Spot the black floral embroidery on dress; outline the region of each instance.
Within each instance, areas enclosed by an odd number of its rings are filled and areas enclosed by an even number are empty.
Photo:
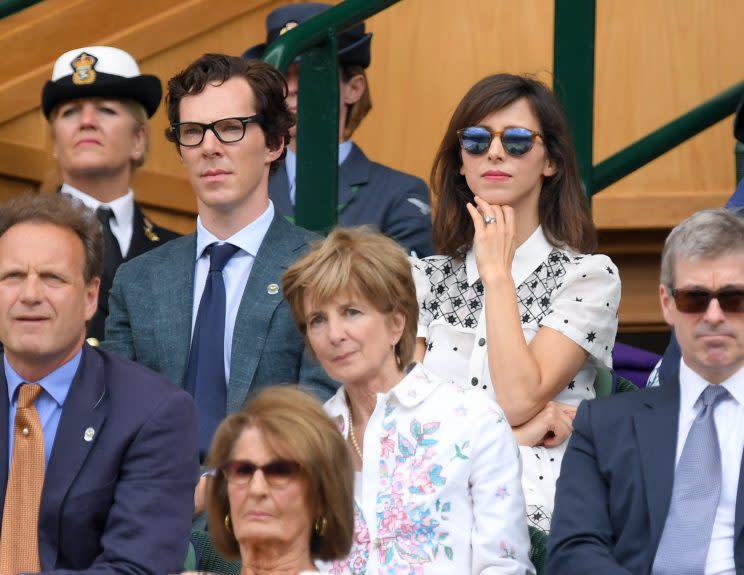
[[[479,279],[471,287],[466,280],[465,260],[453,260],[442,257],[427,258],[424,270],[431,283],[431,300],[423,302],[423,310],[431,313],[433,319],[442,318],[450,325],[468,328],[475,328],[483,306],[484,287]],[[574,260],[559,249],[554,249],[548,256],[547,260],[539,264],[517,289],[521,324],[540,323],[545,316],[551,313],[551,294],[562,285],[562,281],[567,272],[566,266],[576,265]]]

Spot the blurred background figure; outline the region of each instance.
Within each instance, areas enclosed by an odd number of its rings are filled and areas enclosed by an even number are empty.
[[[104,233],[104,263],[97,311],[88,324],[88,336],[100,341],[104,336],[104,325],[108,310],[108,296],[118,265],[178,236],[175,232],[157,226],[145,216],[134,198],[131,182],[135,170],[144,164],[148,150],[149,131],[147,121],[157,111],[162,95],[161,82],[156,76],[141,74],[138,65],[130,54],[117,48],[105,46],[90,46],[67,51],[56,60],[51,79],[45,84],[42,94],[42,110],[50,125],[54,154],[62,181],[60,191],[81,200],[85,205],[96,212]]]
[[[577,406],[584,399],[593,398],[596,366],[612,367],[611,353],[617,331],[620,284],[617,268],[606,255],[590,255],[596,247],[595,231],[589,215],[565,118],[552,92],[541,83],[528,77],[500,74],[484,78],[470,89],[453,113],[432,167],[432,187],[439,204],[434,221],[434,238],[439,255],[413,262],[420,307],[417,354],[427,369],[445,379],[497,399],[512,427],[522,450],[524,490],[531,524],[549,531],[557,476]]]
[[[207,463],[218,471],[210,483],[207,497],[208,525],[216,550],[227,558],[241,558],[243,575],[258,573],[290,575],[318,572],[316,561],[340,559],[349,552],[353,534],[353,472],[349,453],[337,426],[324,412],[320,404],[309,394],[292,387],[276,387],[262,391],[240,411],[227,417],[217,429]]]
[[[433,253],[431,213],[428,189],[423,180],[369,160],[351,138],[372,107],[369,83],[365,71],[371,60],[371,33],[366,33],[363,22],[338,35],[338,51],[340,80],[338,224],[344,226],[368,224],[400,243],[406,250],[422,257]],[[242,57],[250,59],[263,57],[266,47],[282,34],[331,7],[323,3],[305,3],[283,6],[271,12],[266,19],[267,42],[249,48]],[[285,166],[272,175],[269,182],[269,193],[278,213],[293,218],[296,195],[296,129],[292,129],[293,138],[288,148]],[[293,113],[297,114],[299,69],[302,62],[298,61],[289,66],[286,76],[289,88],[288,106]],[[301,118],[298,123],[301,130]]]
[[[411,363],[415,345],[418,308],[410,265],[403,250],[389,239],[369,229],[337,229],[285,272],[284,291],[295,321],[325,371],[344,386],[326,404],[326,411],[338,420],[352,453],[355,470],[355,538],[350,556],[329,566],[330,573],[419,573],[454,574],[491,572],[521,574],[533,572],[528,556],[529,545],[517,448],[506,418],[493,400],[459,388],[431,375],[420,365]]]

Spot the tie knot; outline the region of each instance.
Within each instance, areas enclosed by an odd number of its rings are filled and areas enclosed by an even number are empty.
[[[113,211],[110,207],[101,205],[96,210],[96,215],[101,224],[105,226],[109,226],[110,220],[115,218]]]
[[[26,383],[21,385],[19,392],[18,404],[18,408],[27,408],[31,407],[41,391],[42,387],[38,384],[30,384]]]
[[[221,272],[227,263],[239,249],[237,246],[226,243],[221,244],[211,244],[209,248],[210,252],[210,264],[209,271],[212,272],[214,271]]]
[[[724,398],[728,393],[726,389],[720,385],[710,385],[705,388],[701,394],[701,398],[703,402],[705,407],[714,406],[719,400]]]

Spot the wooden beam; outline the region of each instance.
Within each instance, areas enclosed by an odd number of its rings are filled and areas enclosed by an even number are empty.
[[[267,4],[270,0],[129,0],[124,10],[119,0],[67,0],[53,3],[49,11],[46,2],[28,9],[38,19],[32,19],[26,14],[17,30],[6,28],[0,30],[0,50],[7,55],[0,66],[0,78],[7,78],[0,85],[0,124],[39,107],[42,87],[50,77],[54,61],[62,49],[94,44],[115,45],[128,51],[140,61],[203,32]],[[43,58],[24,60],[26,52],[18,50],[19,46],[38,46]]]

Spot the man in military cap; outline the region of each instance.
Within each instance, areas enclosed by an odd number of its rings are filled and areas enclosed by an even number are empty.
[[[429,196],[426,184],[420,179],[369,160],[360,148],[350,139],[372,107],[369,84],[365,70],[370,64],[371,33],[366,33],[363,22],[338,35],[338,55],[340,67],[340,89],[338,223],[343,226],[371,225],[398,242],[408,251],[421,257],[433,254]],[[266,20],[267,42],[249,48],[242,56],[248,59],[262,57],[268,45],[280,35],[328,9],[331,5],[320,3],[305,3],[283,6],[270,13]],[[269,180],[269,194],[279,214],[293,218],[296,197],[296,138],[292,138],[284,165]],[[297,113],[298,83],[300,60],[289,66],[286,77],[289,87],[288,106],[292,112]]]
[[[147,119],[157,111],[162,95],[161,81],[155,76],[142,74],[132,56],[121,49],[105,46],[93,46],[71,50],[61,55],[55,63],[51,79],[45,84],[42,94],[42,110],[50,124],[54,155],[58,164],[62,183],[60,191],[76,198],[96,212],[102,226],[105,243],[105,257],[97,310],[88,325],[88,337],[103,340],[105,318],[108,313],[108,294],[118,265],[177,236],[175,232],[157,226],[146,217],[134,199],[131,183],[134,170],[144,163],[148,148],[148,133]]]

